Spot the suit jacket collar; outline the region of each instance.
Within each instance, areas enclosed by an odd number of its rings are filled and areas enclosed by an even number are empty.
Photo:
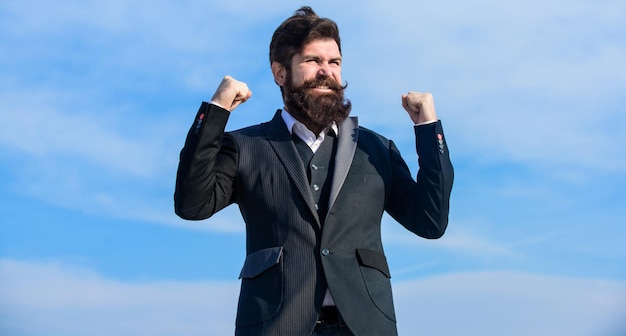
[[[309,185],[304,165],[292,140],[291,135],[281,115],[281,110],[278,109],[271,121],[261,124],[261,127],[267,139],[286,170],[295,186],[299,190],[309,209],[315,218],[319,227],[322,227],[315,206],[314,198]],[[339,134],[337,140],[337,150],[335,158],[335,166],[329,200],[329,210],[331,209],[347,176],[355,152],[358,139],[358,119],[355,117],[349,117],[339,125]]]
[[[278,110],[271,121],[261,124],[261,127],[267,139],[281,162],[285,168],[291,180],[299,191],[315,218],[318,225],[321,225],[317,213],[313,196],[309,186],[304,165],[296,149],[290,134],[280,114],[280,110]]]
[[[358,117],[348,117],[339,126],[339,132],[337,140],[337,150],[335,158],[335,164],[328,206],[329,212],[333,205],[342,187],[352,163],[356,149],[359,135],[358,121]]]

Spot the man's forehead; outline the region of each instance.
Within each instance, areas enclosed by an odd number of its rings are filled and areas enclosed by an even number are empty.
[[[302,55],[309,53],[321,52],[335,54],[339,57],[341,57],[341,53],[338,45],[336,41],[332,39],[316,39],[305,44],[300,51]]]

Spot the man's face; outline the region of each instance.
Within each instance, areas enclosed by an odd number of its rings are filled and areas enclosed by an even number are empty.
[[[339,85],[341,84],[341,70],[342,58],[337,43],[331,39],[316,40],[306,44],[300,53],[295,54],[292,59],[291,72],[292,76],[291,81],[292,86],[297,88],[301,86],[307,81],[313,81],[321,77],[326,77],[332,79]],[[333,91],[323,86],[308,90],[310,94],[315,96],[321,94],[330,93]]]
[[[304,46],[301,52],[293,56],[291,68],[287,69],[275,62],[272,67],[274,72],[276,82],[283,87],[285,107],[295,118],[303,123],[316,134],[333,123],[340,123],[349,115],[351,108],[350,102],[344,99],[343,91],[346,87],[341,85],[341,55],[337,43],[333,40],[315,40]]]

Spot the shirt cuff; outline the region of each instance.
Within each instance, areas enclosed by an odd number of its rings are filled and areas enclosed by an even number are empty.
[[[212,100],[210,100],[209,103],[210,104],[214,105],[223,109],[227,111],[229,111],[229,110],[220,104],[219,104],[216,102]]]
[[[414,124],[414,126],[419,126],[426,125],[430,124],[435,123],[438,121],[436,120],[430,120],[432,121],[427,121],[419,123]]]

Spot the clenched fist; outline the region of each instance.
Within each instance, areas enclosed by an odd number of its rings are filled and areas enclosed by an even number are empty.
[[[429,93],[410,92],[407,94],[402,95],[402,105],[409,114],[410,117],[415,124],[436,121],[438,120],[436,115],[433,96]]]
[[[230,76],[225,76],[213,96],[212,101],[229,111],[233,111],[238,106],[246,101],[251,97],[252,93],[249,89],[246,83],[236,80]]]

